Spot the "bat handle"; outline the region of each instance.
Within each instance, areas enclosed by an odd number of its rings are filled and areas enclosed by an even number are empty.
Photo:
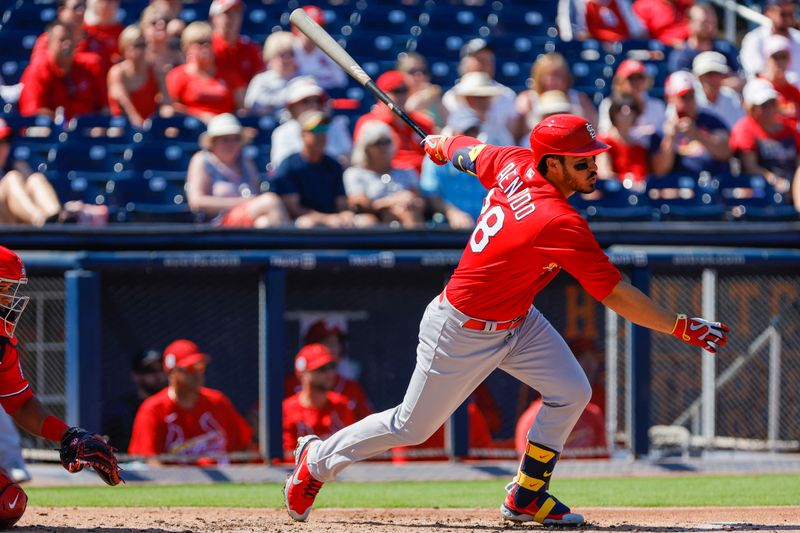
[[[374,81],[369,80],[364,84],[368,89],[392,111],[414,130],[422,139],[428,136],[426,132],[420,128],[412,118],[386,94],[378,88]]]

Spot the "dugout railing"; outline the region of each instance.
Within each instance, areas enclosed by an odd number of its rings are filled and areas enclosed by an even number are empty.
[[[225,390],[239,410],[258,421],[260,447],[265,457],[281,458],[280,422],[284,380],[300,342],[303,319],[334,313],[349,323],[348,350],[361,371],[360,379],[378,410],[398,404],[413,366],[418,323],[427,302],[440,291],[459,258],[460,249],[308,249],[303,250],[135,251],[20,251],[29,269],[32,301],[18,332],[25,351],[24,369],[43,401],[70,422],[114,434],[117,448],[125,449],[133,414],[130,407],[130,358],[142,349],[160,349],[176,337],[192,337],[215,358],[208,370],[208,385]],[[796,301],[800,284],[800,252],[786,249],[680,248],[612,246],[608,253],[628,279],[668,307],[727,320],[734,329],[730,344],[715,359],[664,335],[652,334],[609,315],[564,273],[538,299],[537,305],[564,336],[588,335],[606,348],[609,453],[648,454],[651,427],[680,425],[690,432],[692,448],[741,447],[772,449],[795,449],[800,436],[796,382],[800,374],[800,335]],[[490,388],[503,416],[500,438],[513,434],[519,387],[509,376],[492,374]],[[468,456],[466,409],[461,408],[449,423],[447,454],[456,457]],[[780,372],[774,365],[776,351],[753,345],[770,326],[779,334]],[[510,457],[509,449],[479,451],[482,457]]]

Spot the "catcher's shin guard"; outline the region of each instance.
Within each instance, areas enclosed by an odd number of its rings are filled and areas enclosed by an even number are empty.
[[[287,479],[284,486],[284,497],[287,510],[291,518],[297,521],[305,521],[310,513],[316,497],[323,484],[312,476],[308,469],[307,456],[312,444],[319,444],[320,440],[315,434],[298,438],[295,453],[296,464],[292,473]]]
[[[559,456],[558,452],[542,445],[528,442],[525,453],[521,461],[520,468],[513,482],[507,486],[507,495],[504,502],[500,507],[501,515],[507,520],[515,522],[526,522],[533,521],[546,525],[578,525],[583,524],[584,520],[582,516],[571,512],[570,508],[552,496],[547,492],[552,473]]]

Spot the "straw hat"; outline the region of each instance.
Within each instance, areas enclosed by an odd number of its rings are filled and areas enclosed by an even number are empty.
[[[206,131],[200,135],[199,142],[203,148],[209,149],[214,138],[223,136],[234,135],[239,135],[243,143],[251,141],[252,136],[252,132],[244,128],[235,116],[230,113],[225,113],[214,116],[209,122]]]
[[[483,72],[469,72],[464,74],[454,88],[455,94],[461,97],[473,96],[474,97],[494,97],[502,94],[502,89],[496,86],[490,76]]]

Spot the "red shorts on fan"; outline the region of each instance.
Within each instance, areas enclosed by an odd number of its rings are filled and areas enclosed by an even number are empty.
[[[236,206],[227,212],[223,217],[221,225],[224,227],[253,227],[255,220],[248,212],[248,208],[249,202],[245,202]]]

